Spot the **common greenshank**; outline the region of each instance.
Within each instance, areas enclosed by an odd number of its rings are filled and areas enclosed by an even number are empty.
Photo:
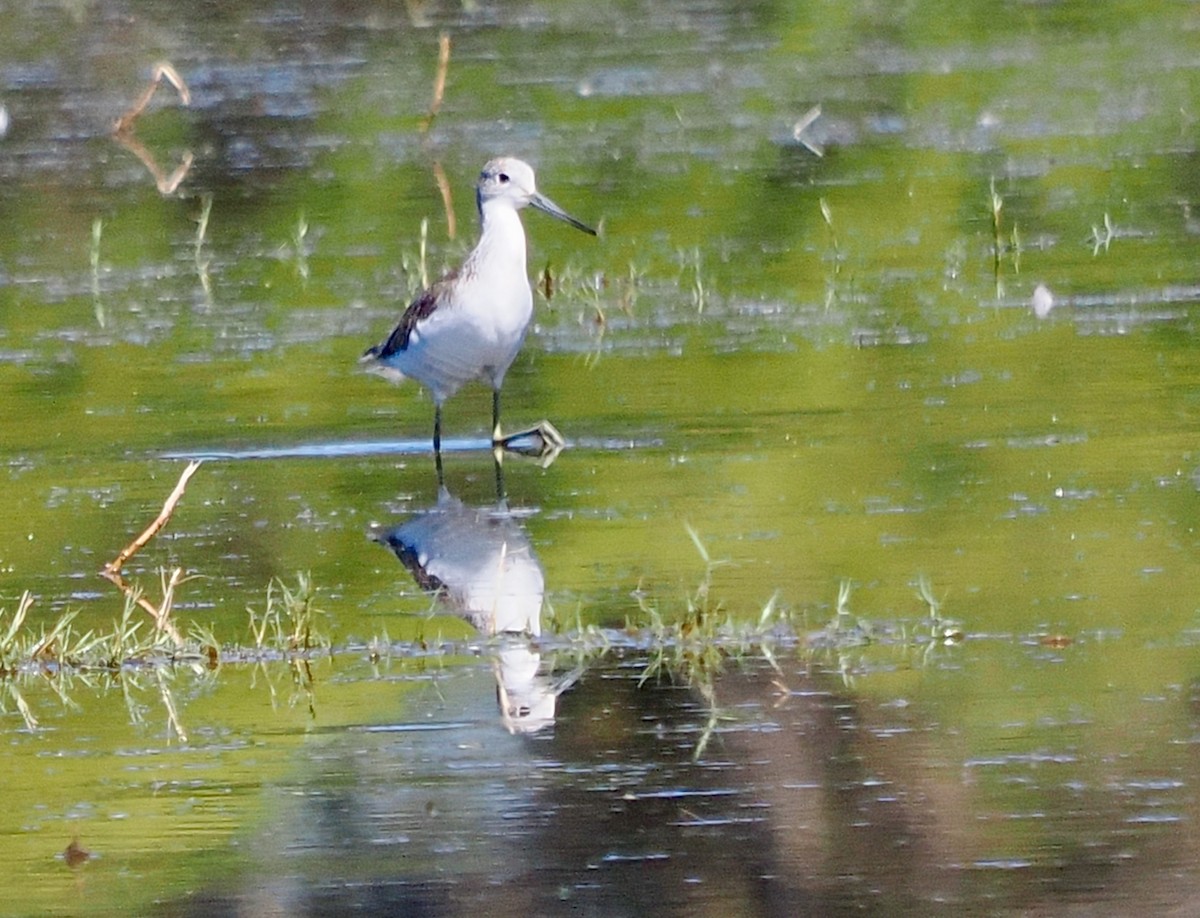
[[[459,269],[451,272],[418,295],[405,311],[398,325],[383,342],[366,350],[361,361],[373,371],[399,382],[409,376],[429,389],[435,404],[433,443],[435,455],[440,460],[442,404],[464,384],[479,378],[491,385],[493,392],[493,447],[505,447],[521,438],[540,438],[540,450],[561,449],[562,437],[548,420],[520,434],[503,435],[500,423],[500,392],[504,377],[519,351],[532,318],[533,304],[526,264],[526,238],[518,211],[529,205],[592,235],[597,233],[536,191],[534,170],[519,158],[494,158],[484,166],[476,186],[481,231],[479,241]]]

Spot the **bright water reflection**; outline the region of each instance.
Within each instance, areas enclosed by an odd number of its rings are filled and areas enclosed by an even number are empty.
[[[294,912],[402,902],[435,911],[689,912],[1069,913],[1191,910],[1196,786],[1198,419],[1195,10],[1179,4],[954,4],[513,4],[17,5],[0,32],[0,446],[8,511],[0,520],[0,609],[32,590],[34,633],[71,609],[81,630],[108,628],[123,602],[94,572],[157,513],[184,456],[208,455],[167,530],[124,570],[153,597],[162,567],[184,569],[175,613],[245,647],[247,606],[262,611],[268,583],[309,571],[332,651],[293,660],[227,651],[227,664],[56,673],[33,666],[1,683],[10,866],[6,909],[56,914],[283,903]],[[497,513],[484,388],[462,392],[446,409],[455,442],[441,497],[424,447],[431,406],[415,389],[389,390],[360,375],[355,361],[421,284],[471,245],[473,175],[496,152],[526,156],[571,209],[603,218],[595,247],[530,224],[537,325],[506,381],[505,410],[514,423],[550,417],[572,444],[552,466],[507,462],[507,512]],[[412,547],[414,533],[460,519],[450,554],[529,561],[524,622],[540,613],[541,637],[491,641],[425,591],[369,534]],[[109,129],[164,57],[191,87],[188,109],[165,86],[135,128],[163,179]],[[445,104],[425,130],[440,29],[453,38]],[[555,723],[531,734],[508,732],[504,697]],[[95,857],[71,869],[58,858],[75,836]],[[942,615],[955,619],[966,640],[943,644]]]

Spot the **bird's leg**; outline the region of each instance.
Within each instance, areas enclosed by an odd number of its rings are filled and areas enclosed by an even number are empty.
[[[493,426],[492,441],[494,446],[504,443],[500,424],[500,391],[498,387],[493,390]]]
[[[435,467],[439,488],[444,486],[443,470],[441,450],[441,406],[438,402],[435,406],[435,414],[433,440],[433,446],[435,463]]]
[[[503,472],[503,458],[504,452],[501,447],[497,446],[492,449],[493,451],[497,505],[501,507],[506,507],[506,491]]]

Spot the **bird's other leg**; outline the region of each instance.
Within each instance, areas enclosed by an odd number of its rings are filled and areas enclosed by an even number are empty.
[[[504,452],[503,448],[499,446],[494,446],[493,453],[497,503],[499,507],[506,508],[506,500],[507,498],[503,470],[503,456]]]
[[[496,387],[493,391],[493,427],[492,438],[493,446],[502,443],[503,439],[500,423],[500,389]]]
[[[439,488],[444,487],[444,481],[441,448],[441,406],[439,402],[435,406],[435,417],[434,424],[433,445],[436,474]]]
[[[565,441],[555,427],[549,421],[544,420],[534,427],[507,435],[503,434],[500,423],[500,389],[493,389],[493,430],[492,441],[493,449],[501,449],[540,459],[544,465],[549,465],[565,445]]]

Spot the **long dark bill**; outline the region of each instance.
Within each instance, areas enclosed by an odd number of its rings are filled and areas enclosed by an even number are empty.
[[[534,193],[529,201],[531,206],[557,219],[564,221],[577,229],[593,236],[598,235],[595,230],[570,215],[549,199],[539,193]]]

